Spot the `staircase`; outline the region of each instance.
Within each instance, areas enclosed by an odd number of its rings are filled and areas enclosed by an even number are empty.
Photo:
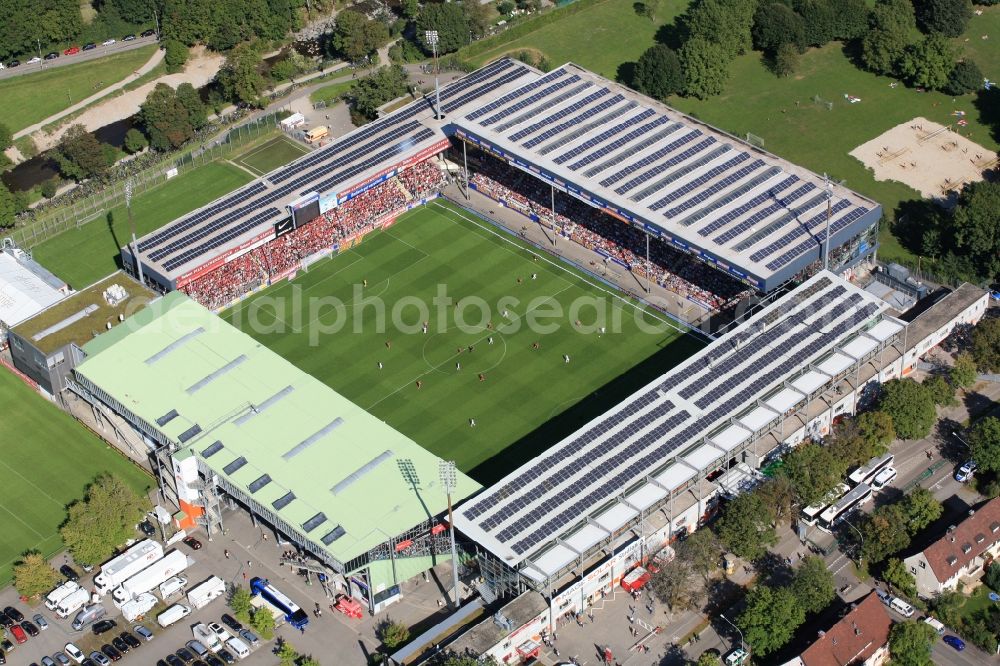
[[[485,582],[479,584],[476,588],[485,606],[488,606],[495,602],[498,598],[491,587]]]

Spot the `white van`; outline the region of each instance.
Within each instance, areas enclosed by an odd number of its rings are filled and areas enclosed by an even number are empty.
[[[84,627],[106,616],[107,612],[103,605],[96,604],[86,607],[77,614],[72,623],[73,630],[79,631]]]
[[[241,640],[239,638],[233,637],[226,642],[226,646],[241,659],[244,659],[250,655],[250,648]]]
[[[891,608],[904,617],[909,618],[913,616],[915,612],[915,608],[898,597],[894,597],[889,605]]]
[[[886,468],[874,477],[871,484],[875,490],[880,490],[887,486],[896,478],[897,474],[896,470],[891,466]]]
[[[179,604],[175,604],[164,611],[157,617],[157,621],[160,626],[165,628],[191,614],[192,610],[189,606]]]
[[[924,618],[923,622],[927,624],[932,627],[939,636],[944,635],[945,631],[945,627],[940,621],[930,616]]]

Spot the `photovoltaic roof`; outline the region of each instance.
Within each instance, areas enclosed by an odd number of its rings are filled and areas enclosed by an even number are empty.
[[[700,471],[710,470],[722,457],[782,412],[756,406],[758,401],[799,375],[813,363],[817,363],[879,323],[893,331],[902,330],[902,324],[883,315],[888,305],[831,273],[822,271],[783,299],[650,384],[464,504],[456,511],[456,527],[512,566],[536,554],[586,524],[586,518],[645,485],[647,476],[662,476],[660,485],[675,489]]]
[[[284,523],[302,531],[302,536],[343,564],[447,509],[447,497],[438,480],[438,458],[179,292],[172,292],[136,320],[128,319],[120,326],[128,332],[112,344],[87,348],[89,356],[76,370],[82,385],[103,390],[168,439],[177,442],[193,431],[177,456],[195,456],[201,465],[262,506],[271,507]],[[240,356],[246,359],[193,394],[186,389]],[[399,472],[399,462],[410,460],[421,482],[416,490]],[[455,497],[468,497],[479,486],[460,472]],[[185,343],[173,346],[168,361],[147,364],[145,359],[181,340]],[[158,425],[157,419],[173,411],[173,417]],[[322,536],[335,533],[337,537],[326,542]],[[201,327],[200,335],[188,335]]]
[[[676,241],[682,249],[694,248],[763,281],[776,274],[799,269],[817,258],[827,219],[827,192],[823,178],[575,65],[568,64],[499,97],[482,99],[481,106],[454,120],[461,135],[512,161],[514,166],[536,174],[547,174],[561,190],[568,183],[584,193],[587,202],[627,214],[652,232]],[[874,220],[877,204],[839,186],[833,190],[830,208],[832,237],[856,230],[851,226],[860,220]]]

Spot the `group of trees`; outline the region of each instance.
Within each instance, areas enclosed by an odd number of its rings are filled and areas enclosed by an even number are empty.
[[[371,74],[356,81],[347,95],[352,108],[352,116],[357,124],[361,124],[377,117],[379,107],[394,99],[408,93],[407,75],[401,65],[390,65],[380,68]]]
[[[59,576],[55,570],[44,556],[37,549],[23,554],[21,559],[15,563],[13,570],[14,584],[18,594],[29,598],[46,592],[52,589],[57,583]]]
[[[863,539],[861,546],[861,555],[869,563],[878,564],[909,546],[912,538],[940,517],[943,511],[941,504],[928,489],[918,488],[897,501],[885,504],[859,519],[855,524]],[[904,579],[896,579],[896,585],[901,588],[909,587]]]
[[[737,618],[737,624],[743,632],[745,639],[753,646],[755,654],[762,656],[775,652],[786,644],[809,615],[825,608],[835,597],[833,577],[822,558],[807,555],[802,561],[788,585],[774,586],[759,584],[747,593],[745,611]]]
[[[88,486],[84,499],[75,502],[69,506],[67,519],[60,528],[61,537],[76,562],[83,565],[96,565],[112,556],[116,548],[135,535],[135,527],[149,507],[148,499],[140,495],[117,477],[105,474],[100,476]]]
[[[104,176],[117,159],[115,149],[111,146],[101,142],[81,124],[75,124],[68,128],[63,135],[57,148],[52,153],[62,176],[78,181],[90,178],[99,178]]]
[[[971,614],[963,610],[967,600],[966,594],[957,590],[942,593],[931,601],[933,612],[940,621],[966,639],[972,642],[990,654],[996,654],[1000,630],[1000,610],[992,604]],[[994,563],[988,568],[983,581],[993,591],[1000,590],[1000,564]]]
[[[156,150],[166,150],[178,147],[193,137],[196,131],[207,123],[207,111],[196,90],[188,83],[181,84],[175,89],[163,83],[158,83],[140,108],[139,118],[150,146]],[[130,139],[127,135],[126,140],[127,147],[141,149],[142,140],[133,135]]]
[[[890,630],[889,643],[891,663],[901,666],[932,666],[931,652],[933,643],[937,638],[933,628],[921,621],[911,620],[894,624]]]

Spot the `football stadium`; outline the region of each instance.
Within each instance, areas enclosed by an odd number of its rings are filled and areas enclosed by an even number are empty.
[[[166,297],[85,345],[76,388],[91,402],[126,418],[148,443],[162,485],[179,506],[178,525],[222,530],[225,507],[244,507],[335,573],[375,611],[399,597],[399,583],[451,556],[444,533],[447,495],[438,467],[454,460],[459,470],[450,495],[463,545],[477,552],[484,600],[530,588],[556,590],[602,551],[619,568],[699,524],[723,484],[748,476],[780,445],[828,427],[835,409],[852,410],[865,380],[884,378],[869,361],[875,355],[902,368],[906,325],[886,312],[888,306],[841,278],[874,253],[879,204],[571,63],[545,73],[505,57],[441,88],[439,108],[430,95],[364,126],[121,248],[124,270]],[[691,326],[686,312],[731,313],[755,295],[775,301],[723,336]],[[816,409],[825,409],[785,433],[785,414]],[[843,399],[820,398],[853,371],[854,383]]]

